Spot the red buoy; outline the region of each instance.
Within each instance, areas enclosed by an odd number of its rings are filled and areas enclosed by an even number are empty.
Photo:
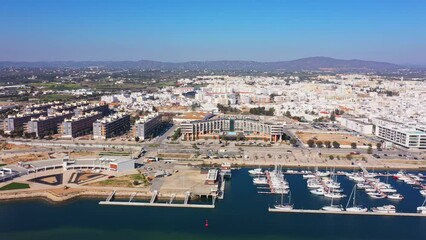
[[[207,228],[209,226],[208,221],[206,218],[205,223],[205,227]]]

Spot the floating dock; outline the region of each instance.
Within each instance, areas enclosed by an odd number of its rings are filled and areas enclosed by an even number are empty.
[[[210,204],[193,204],[189,203],[191,196],[191,192],[186,192],[185,195],[184,203],[173,203],[176,197],[176,194],[172,194],[168,202],[164,203],[158,203],[156,202],[159,195],[159,191],[155,190],[152,195],[149,202],[137,202],[133,201],[138,192],[132,193],[128,201],[114,201],[112,200],[117,191],[115,190],[110,193],[110,194],[105,201],[100,201],[99,204],[102,205],[128,206],[132,206],[155,207],[164,207],[187,208],[215,208],[215,204],[216,196],[213,196],[212,203]]]
[[[281,209],[269,208],[268,210],[269,212],[282,213],[290,213],[311,214],[328,214],[349,215],[359,215],[380,216],[390,216],[411,217],[426,217],[426,214],[416,213],[404,213],[400,212],[394,213],[390,213],[368,212],[359,212],[337,211],[330,211],[318,210],[296,209]]]
[[[138,202],[110,201],[102,201],[98,203],[101,205],[105,205],[126,206],[131,206],[152,207],[166,207],[185,208],[215,208],[215,205],[211,204],[183,204],[163,203],[154,203]]]

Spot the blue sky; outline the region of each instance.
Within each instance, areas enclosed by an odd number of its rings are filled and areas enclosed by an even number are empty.
[[[145,59],[166,61],[213,60],[242,60],[271,61],[288,60],[313,56],[326,56],[345,59],[361,59],[426,65],[426,0],[249,0],[141,0],[137,1],[117,0],[1,0],[0,9],[0,60],[22,61],[55,60],[136,60]]]

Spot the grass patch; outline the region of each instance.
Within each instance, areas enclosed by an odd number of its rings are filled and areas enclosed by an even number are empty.
[[[101,186],[122,187],[135,187],[148,186],[149,182],[144,175],[140,174],[130,174],[132,175],[128,175],[110,179],[104,180],[102,181],[89,184],[91,186]]]
[[[67,94],[47,94],[39,97],[39,100],[44,102],[51,101],[70,101],[76,99],[77,99],[77,97],[73,95]]]
[[[131,153],[127,152],[100,152],[99,155],[102,156],[106,156],[104,155],[111,156],[130,156]]]
[[[13,183],[11,183],[0,188],[0,191],[11,190],[23,189],[27,189],[30,188],[29,184],[21,183],[11,182]]]
[[[74,90],[82,88],[82,86],[78,84],[72,83],[33,83],[32,86],[38,87],[42,87],[46,88],[50,90],[62,91],[67,90]]]
[[[161,146],[158,144],[149,144],[148,147],[153,148]]]

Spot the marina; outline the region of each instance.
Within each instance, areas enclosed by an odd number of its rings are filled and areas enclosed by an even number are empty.
[[[422,217],[426,216],[424,209],[425,200],[421,206],[417,206],[416,212],[404,212],[399,210],[395,207],[399,202],[404,200],[404,196],[397,191],[392,184],[389,183],[389,177],[395,175],[388,173],[370,173],[361,165],[359,165],[360,171],[347,172],[341,171],[328,171],[322,172],[317,170],[313,171],[300,171],[288,170],[284,173],[291,175],[298,176],[302,175],[302,179],[307,181],[306,188],[311,195],[324,198],[319,200],[332,202],[321,206],[318,210],[306,208],[296,208],[290,203],[283,205],[283,198],[281,195],[281,204],[275,204],[267,210],[271,212],[298,213],[323,214],[361,215],[380,216],[399,216]],[[273,171],[257,169],[255,171],[257,175],[249,174],[254,177],[253,182],[255,186],[259,178],[255,176],[262,176],[265,175],[266,187],[256,187],[263,189],[260,193],[276,193],[269,177],[270,172],[274,173],[275,182],[285,181],[286,190],[281,192],[282,195],[290,192],[289,182],[284,180],[284,174],[280,167],[275,166]],[[398,172],[397,175],[404,179],[416,179],[416,186],[423,186],[423,175],[405,174]],[[353,182],[348,184],[351,190],[348,198],[341,184],[342,179],[346,179]],[[359,204],[359,202],[366,202],[368,198],[372,199],[369,208]],[[398,178],[392,177],[393,181],[399,183]],[[361,199],[359,196],[362,192],[365,194]],[[346,207],[343,207],[341,200],[345,202]],[[381,206],[376,203],[387,203]],[[357,205],[355,199],[358,199]],[[386,202],[382,199],[388,199]],[[249,173],[253,173],[252,169]]]
[[[426,217],[426,214],[414,213],[391,213],[369,212],[360,212],[338,211],[327,211],[319,210],[297,209],[281,209],[269,208],[268,210],[269,212],[280,213],[299,213],[306,214],[330,214],[351,215],[358,215],[379,216],[389,216],[408,217]]]
[[[225,192],[226,198],[222,201],[216,201],[214,208],[210,198],[196,198],[189,200],[188,204],[196,207],[185,207],[183,196],[163,197],[151,204],[152,194],[138,201],[139,194],[129,194],[124,198],[120,191],[115,191],[115,196],[122,196],[118,199],[112,196],[107,204],[102,204],[96,199],[81,199],[63,204],[52,204],[39,200],[32,200],[12,202],[3,202],[0,207],[3,216],[0,220],[0,231],[5,239],[14,240],[24,239],[29,233],[34,240],[51,239],[88,239],[101,238],[105,240],[119,239],[124,234],[130,238],[140,238],[140,236],[159,239],[170,239],[170,232],[173,232],[173,239],[198,239],[253,240],[257,239],[276,240],[285,238],[301,240],[320,239],[326,237],[330,239],[382,239],[390,240],[395,239],[426,238],[424,230],[426,217],[409,217],[421,215],[415,212],[424,203],[424,197],[415,189],[390,177],[389,182],[399,192],[405,196],[404,200],[393,203],[397,210],[396,214],[371,213],[358,213],[354,214],[347,212],[331,213],[319,210],[324,206],[330,205],[330,199],[311,195],[301,174],[284,174],[290,190],[288,194],[259,194],[256,186],[251,183],[253,179],[248,173],[248,169],[232,170],[232,179],[225,182]],[[355,205],[361,204],[369,209],[392,203],[389,199],[372,200],[363,191],[358,191]],[[336,204],[346,205],[355,182],[340,174],[337,179],[348,198],[334,199]],[[94,218],[81,217],[81,211],[88,216],[107,216],[107,218],[122,219],[118,221],[98,221]],[[35,221],[21,216],[29,213],[35,216],[45,215],[45,221]],[[285,210],[270,209],[275,205],[294,205],[294,210]],[[71,226],[75,234],[70,233],[67,226]],[[112,191],[101,200],[105,201]],[[204,227],[207,219],[209,227]],[[203,208],[196,208],[201,204]],[[269,234],[265,235],[266,228]],[[162,195],[160,190],[157,194]],[[330,229],[331,224],[334,228]]]

